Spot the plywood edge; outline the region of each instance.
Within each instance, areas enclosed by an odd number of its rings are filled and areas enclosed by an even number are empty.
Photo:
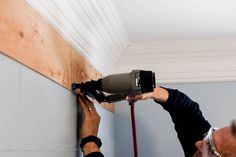
[[[61,37],[61,35],[24,0],[2,0],[0,3],[0,50],[6,55],[34,70],[70,90],[71,90],[71,84],[74,82],[83,82],[88,81],[92,79],[97,79],[103,76],[78,52]],[[108,110],[114,112],[114,104],[102,104],[103,107]]]

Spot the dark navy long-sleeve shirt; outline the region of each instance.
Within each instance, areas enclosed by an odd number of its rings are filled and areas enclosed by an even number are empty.
[[[200,111],[198,103],[195,102],[191,100],[188,96],[181,92],[180,91],[166,88],[166,89],[169,93],[169,96],[166,102],[161,104],[165,110],[169,112],[173,122],[174,122],[175,129],[183,149],[186,157],[190,157],[193,156],[196,151],[195,143],[198,141],[203,139],[204,135],[209,129],[212,126],[205,119],[203,116],[201,111]]]

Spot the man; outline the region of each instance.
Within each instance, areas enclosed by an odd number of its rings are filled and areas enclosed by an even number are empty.
[[[184,151],[186,157],[236,157],[236,121],[233,121],[231,125],[220,129],[213,129],[210,124],[206,121],[201,112],[197,103],[193,101],[187,96],[177,90],[169,89],[161,87],[156,87],[153,92],[147,93],[141,95],[133,96],[128,96],[127,99],[128,101],[135,100],[139,100],[154,99],[154,101],[160,104],[170,115],[175,125],[175,129]]]
[[[185,156],[188,157],[194,156],[195,157],[215,156],[218,157],[236,157],[236,140],[235,125],[235,121],[231,128],[228,126],[218,130],[211,131],[211,126],[204,118],[199,108],[199,106],[196,102],[192,101],[189,97],[182,93],[177,90],[168,89],[160,87],[156,87],[153,92],[140,95],[136,96],[129,96],[128,99],[143,100],[151,98],[158,103],[161,104],[164,109],[169,112],[173,121],[175,125],[175,130],[177,131],[178,137],[184,150]],[[206,135],[210,129],[208,137]]]

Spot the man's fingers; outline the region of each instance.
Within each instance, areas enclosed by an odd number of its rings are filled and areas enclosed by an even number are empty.
[[[127,101],[132,100],[137,100],[135,101],[140,100],[145,100],[151,98],[152,98],[153,94],[153,92],[148,92],[150,93],[146,93],[138,95],[128,95],[126,98],[126,100],[129,100]]]
[[[137,95],[133,98],[136,100],[143,100],[144,99],[144,95]]]
[[[83,96],[82,95],[81,100],[82,102],[80,103],[82,103],[86,106],[85,110],[86,109],[86,107],[89,112],[90,113],[94,113],[95,112],[96,114],[96,109],[94,105],[87,97]]]
[[[88,107],[91,112],[96,111],[96,109],[93,102],[88,99],[88,97],[84,97],[84,99],[83,100]]]
[[[130,101],[135,100],[142,100],[143,96],[141,95],[135,95],[137,96],[133,95],[128,95],[126,98],[126,100]]]
[[[84,114],[88,115],[89,113],[88,107],[87,106],[82,99],[83,99],[83,96],[79,96],[78,99],[79,99],[79,103],[84,113]]]

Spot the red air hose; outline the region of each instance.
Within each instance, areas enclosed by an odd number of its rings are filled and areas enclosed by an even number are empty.
[[[136,127],[135,116],[134,103],[131,103],[130,101],[129,106],[130,104],[131,114],[131,118],[132,126],[133,140],[133,145],[134,153],[134,157],[138,157],[138,149],[137,140]]]

